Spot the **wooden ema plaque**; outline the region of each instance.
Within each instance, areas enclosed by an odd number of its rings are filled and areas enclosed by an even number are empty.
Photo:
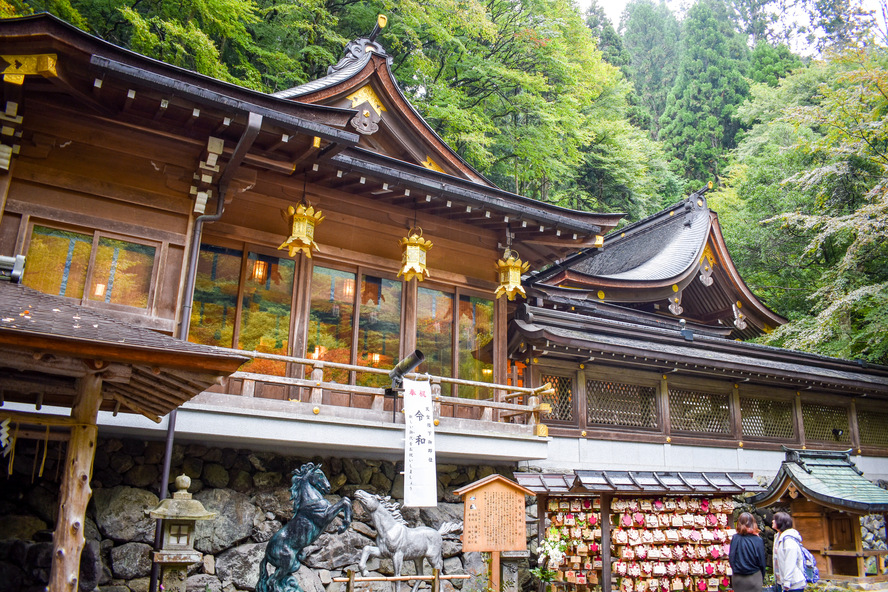
[[[499,475],[492,475],[455,491],[464,501],[463,551],[497,552],[502,551],[517,551],[526,549],[525,502],[525,495],[535,495],[530,491]]]

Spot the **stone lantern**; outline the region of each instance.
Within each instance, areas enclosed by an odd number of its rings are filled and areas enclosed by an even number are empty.
[[[177,477],[175,482],[177,489],[172,498],[162,500],[156,508],[147,512],[150,517],[163,520],[163,533],[161,550],[154,553],[154,561],[160,565],[162,570],[161,581],[165,592],[186,592],[187,565],[200,561],[202,554],[194,549],[195,524],[197,520],[207,520],[216,518],[217,513],[207,511],[199,501],[192,499],[192,495],[187,491],[191,484],[190,478],[184,474]]]

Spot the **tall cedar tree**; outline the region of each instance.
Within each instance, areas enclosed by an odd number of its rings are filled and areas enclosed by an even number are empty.
[[[628,67],[628,78],[634,83],[638,112],[632,112],[633,119],[648,129],[653,140],[657,138],[660,127],[660,119],[665,110],[668,94],[675,81],[680,48],[679,42],[680,26],[674,15],[663,2],[656,4],[651,0],[634,0],[628,4],[621,18],[621,29],[624,47],[630,55],[630,63]]]
[[[669,95],[665,112],[661,118],[660,138],[673,158],[680,163],[683,175],[688,181],[706,181],[718,179],[724,166],[727,151],[733,148],[739,125],[735,111],[748,94],[748,84],[745,78],[747,62],[747,49],[743,37],[735,32],[723,0],[699,0],[690,10],[682,28],[682,58],[676,82]]]

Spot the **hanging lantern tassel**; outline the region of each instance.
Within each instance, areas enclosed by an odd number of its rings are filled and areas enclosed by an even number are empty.
[[[422,229],[418,227],[413,227],[408,232],[408,236],[398,241],[402,249],[402,265],[397,277],[404,275],[406,282],[416,277],[418,281],[423,281],[425,277],[431,277],[426,267],[427,253],[432,248],[432,242],[427,240],[422,237]]]
[[[526,294],[524,289],[521,284],[521,275],[528,270],[530,266],[529,262],[522,262],[516,253],[507,248],[502,259],[498,260],[495,265],[498,275],[499,285],[495,292],[496,299],[506,294],[511,302],[515,297],[517,293],[526,299]]]
[[[310,259],[313,250],[319,250],[319,246],[314,241],[314,234],[315,228],[325,217],[320,210],[316,211],[312,206],[300,203],[296,206],[291,206],[280,212],[291,228],[291,233],[287,240],[279,246],[277,250],[289,249],[289,256],[294,257],[300,250]]]

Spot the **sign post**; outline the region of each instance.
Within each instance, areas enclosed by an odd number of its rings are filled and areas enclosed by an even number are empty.
[[[514,482],[499,475],[492,475],[457,490],[453,492],[462,498],[464,505],[463,551],[491,552],[491,578],[490,587],[495,592],[501,592],[500,552],[526,550],[525,497],[534,493]]]
[[[437,507],[437,482],[434,423],[434,408],[430,381],[403,380],[405,422],[404,507]]]

